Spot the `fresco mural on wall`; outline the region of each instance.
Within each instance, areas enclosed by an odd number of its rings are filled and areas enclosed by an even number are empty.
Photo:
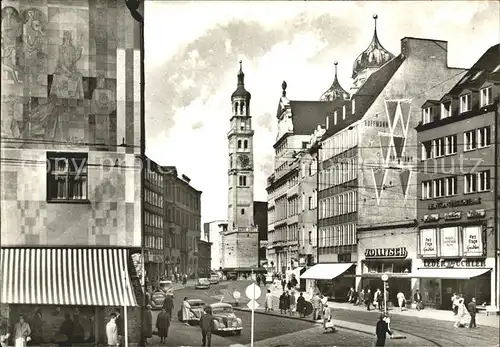
[[[91,3],[90,8],[63,8],[50,6],[26,7],[15,5],[3,6],[1,24],[2,31],[1,60],[2,82],[2,120],[1,124],[2,146],[18,148],[55,148],[99,144],[112,144],[116,135],[116,83],[116,52],[117,38],[116,25],[110,24],[117,21],[116,6],[112,1],[104,3]]]
[[[386,180],[389,171],[397,171],[399,179],[399,184],[403,198],[406,200],[411,174],[411,160],[405,156],[406,150],[406,142],[408,137],[410,116],[411,112],[411,100],[405,99],[399,100],[385,100],[386,116],[389,125],[388,132],[378,132],[379,139],[378,143],[380,150],[377,154],[377,162],[374,168],[371,168],[371,174],[372,184],[367,183],[371,186],[375,186],[377,204],[381,205],[382,195],[386,184]]]

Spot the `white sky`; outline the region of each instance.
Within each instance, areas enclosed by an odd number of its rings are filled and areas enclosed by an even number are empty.
[[[469,67],[491,46],[500,42],[499,3],[486,1],[400,2],[252,2],[248,1],[194,2],[147,1],[145,13],[146,25],[146,97],[147,155],[162,165],[176,165],[180,174],[186,174],[195,188],[202,191],[202,222],[227,218],[227,136],[231,111],[230,96],[235,89],[238,61],[242,58],[246,89],[252,93],[251,109],[255,133],[254,146],[256,184],[254,194],[256,200],[267,201],[265,189],[266,179],[272,170],[273,145],[276,135],[277,122],[275,117],[283,79],[288,83],[287,96],[293,100],[317,100],[333,81],[333,61],[339,61],[339,78],[344,89],[349,90],[354,59],[368,46],[373,34],[373,14],[378,14],[378,35],[383,46],[397,56],[400,52],[400,40],[406,36],[448,40],[449,65],[455,67]]]

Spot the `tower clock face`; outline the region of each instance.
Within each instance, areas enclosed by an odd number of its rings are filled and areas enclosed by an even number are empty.
[[[250,159],[248,155],[244,155],[244,154],[239,156],[239,160],[242,167],[245,168],[249,166],[250,164]]]

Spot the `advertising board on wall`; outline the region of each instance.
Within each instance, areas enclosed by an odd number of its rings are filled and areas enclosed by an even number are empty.
[[[436,228],[432,228],[430,229],[424,229],[420,230],[420,254],[423,256],[431,256],[436,257],[437,255]]]
[[[481,226],[468,226],[463,228],[463,251],[465,256],[483,256],[482,230]]]
[[[441,255],[446,257],[451,256],[459,256],[458,237],[458,227],[447,227],[445,228],[441,228]]]

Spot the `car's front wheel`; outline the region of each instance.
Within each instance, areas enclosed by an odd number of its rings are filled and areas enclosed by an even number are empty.
[[[241,332],[243,331],[239,330],[234,333],[237,335],[241,335]]]

